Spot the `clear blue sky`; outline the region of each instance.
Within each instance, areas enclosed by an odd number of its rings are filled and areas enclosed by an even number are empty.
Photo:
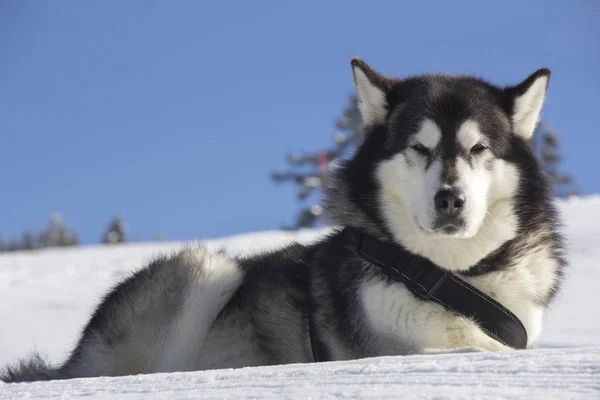
[[[133,238],[149,239],[158,232],[170,239],[208,238],[246,231],[273,229],[293,221],[298,206],[293,185],[278,186],[269,181],[269,171],[283,168],[285,151],[313,150],[329,145],[335,133],[333,123],[353,88],[349,59],[359,55],[382,73],[402,75],[436,71],[480,74],[498,84],[516,83],[544,65],[553,71],[544,118],[561,133],[564,168],[575,176],[583,193],[600,192],[600,132],[597,125],[600,112],[600,1],[389,1],[146,1],[60,1],[2,0],[0,4],[0,233],[5,239],[22,233],[27,228],[40,229],[55,210],[63,214],[68,225],[77,229],[85,243],[97,242],[113,212],[123,212]]]

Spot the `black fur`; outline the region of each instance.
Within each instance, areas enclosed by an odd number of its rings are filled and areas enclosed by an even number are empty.
[[[23,359],[12,365],[8,365],[2,370],[0,370],[0,380],[7,383],[16,382],[30,382],[35,381],[56,379],[58,378],[56,369],[43,357],[36,352],[34,352],[27,358]]]
[[[302,347],[308,335],[308,322],[309,300],[307,296],[309,279],[309,266],[313,260],[317,246],[305,246],[298,244],[293,244],[280,250],[274,251],[251,257],[245,257],[238,259],[244,273],[243,282],[217,319],[217,321],[226,319],[236,312],[249,313],[255,339],[261,349],[268,357],[267,364],[277,364],[283,361],[290,362],[308,362],[311,358],[306,358],[298,360],[281,360],[276,347],[281,346],[281,341],[276,340],[281,334],[276,316],[272,309],[266,309],[265,306],[273,304],[267,299],[275,299],[279,303],[272,308],[285,307],[295,311],[294,319],[288,323],[297,324],[298,329],[289,330],[296,333],[293,337],[281,338],[286,340],[290,345],[295,344]],[[274,322],[269,320],[275,318]]]

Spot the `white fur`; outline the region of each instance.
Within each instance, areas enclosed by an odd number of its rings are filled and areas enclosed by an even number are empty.
[[[366,280],[361,287],[362,304],[367,317],[375,330],[384,335],[394,337],[397,341],[398,354],[438,353],[442,349],[457,349],[471,346],[492,351],[509,350],[508,347],[493,339],[482,331],[472,320],[447,311],[443,306],[430,302],[424,302],[418,299],[403,285],[390,285],[386,280]]]
[[[387,102],[385,93],[371,82],[363,71],[358,67],[353,67],[356,90],[358,94],[359,102],[359,106],[363,120],[367,124],[373,125],[384,122],[387,114]]]
[[[526,139],[530,139],[534,132],[536,126],[539,120],[541,110],[545,99],[549,76],[541,76],[536,79],[525,93],[515,99],[514,104],[513,121],[515,133]]]
[[[488,194],[494,178],[493,173],[485,168],[484,163],[491,159],[484,154],[475,158],[473,167],[468,164],[463,158],[457,158],[456,163],[459,179],[454,185],[455,187],[463,190],[467,199],[463,213],[465,214],[467,222],[466,230],[459,237],[470,238],[474,236],[480,228],[486,215],[488,204]]]
[[[461,124],[457,131],[457,140],[461,146],[465,149],[470,149],[476,144],[484,142],[484,136],[481,132],[479,125],[476,121],[468,119]]]
[[[441,130],[435,122],[430,119],[424,119],[418,132],[414,136],[414,143],[419,143],[430,149],[436,147],[441,139]]]
[[[433,198],[442,185],[440,179],[442,164],[440,160],[436,160],[427,168],[424,159],[413,151],[407,150],[381,163],[377,171],[377,177],[381,187],[380,203],[390,230],[400,242],[410,250],[426,257],[441,266],[451,270],[464,270],[475,264],[484,256],[515,236],[516,219],[512,207],[512,199],[519,181],[519,176],[514,166],[502,160],[494,159],[488,151],[476,157],[471,168],[465,160],[457,159],[458,179],[454,186],[465,191],[467,199],[464,211],[468,225],[464,231],[452,236],[436,234],[431,228],[435,214]],[[462,135],[462,139],[465,143],[478,137],[475,122],[467,121],[459,131],[470,132]],[[484,166],[491,163],[491,170]]]

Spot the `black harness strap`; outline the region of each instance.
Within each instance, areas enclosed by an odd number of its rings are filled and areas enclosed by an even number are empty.
[[[385,243],[352,229],[358,248],[359,255],[368,262],[381,268],[384,274],[394,280],[402,283],[416,296],[424,300],[436,302],[450,310],[474,320],[485,333],[502,344],[515,349],[525,349],[527,345],[527,333],[521,321],[509,310],[493,299],[461,279],[436,265],[427,259],[409,252],[398,245],[389,243]]]

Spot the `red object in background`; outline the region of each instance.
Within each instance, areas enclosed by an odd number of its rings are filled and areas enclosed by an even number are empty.
[[[326,153],[320,153],[318,157],[318,164],[320,169],[321,187],[322,191],[326,186],[327,170],[328,161],[328,158]]]

